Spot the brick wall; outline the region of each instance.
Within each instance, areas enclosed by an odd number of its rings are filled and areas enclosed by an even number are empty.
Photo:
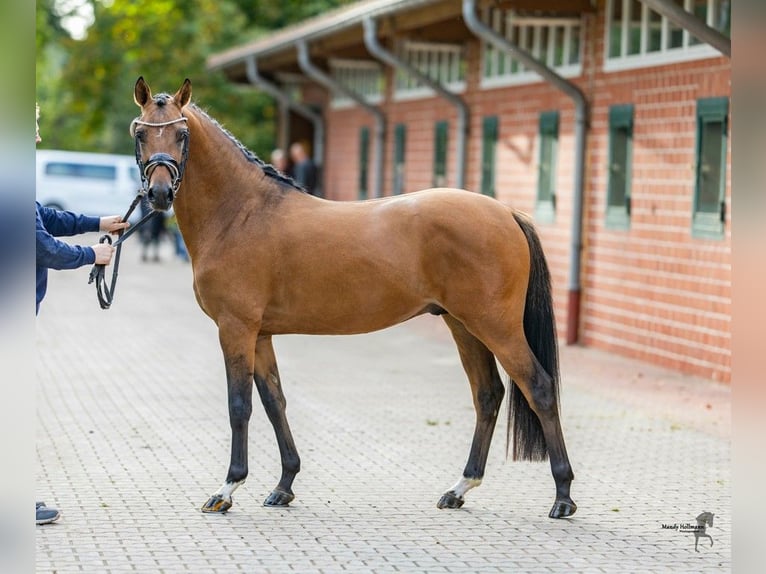
[[[585,279],[581,330],[585,344],[717,380],[730,381],[731,360],[731,229],[728,215],[723,239],[702,239],[691,236],[691,220],[693,206],[697,99],[730,95],[730,63],[723,57],[621,72],[603,73],[602,66],[603,19],[599,19],[591,38],[596,46],[592,87],[588,96],[593,105],[588,156],[588,186],[586,198]],[[612,230],[605,227],[608,126],[608,106],[625,103],[634,104],[632,203],[630,230]],[[730,207],[731,187],[731,149],[728,145],[726,201]]]
[[[696,126],[696,103],[699,98],[730,95],[730,63],[723,57],[620,72],[603,72],[603,42],[604,12],[588,20],[582,75],[574,80],[586,94],[592,108],[587,153],[580,342],[592,346],[716,380],[729,381],[731,364],[730,317],[730,266],[731,240],[729,218],[723,239],[698,239],[691,236]],[[526,212],[534,213],[537,190],[538,128],[540,112],[559,110],[559,139],[556,181],[557,200],[555,220],[537,224],[551,268],[559,334],[566,333],[573,180],[574,107],[572,100],[545,82],[509,87],[479,89],[481,47],[478,40],[468,43],[466,90],[462,95],[471,109],[470,136],[467,152],[466,188],[480,189],[482,118],[492,115],[499,116],[499,131],[495,190],[497,199]],[[381,106],[388,119],[384,175],[384,196],[393,193],[394,124],[406,123],[405,191],[423,189],[432,186],[435,121],[449,120],[447,185],[456,185],[456,110],[440,97],[395,102],[389,92]],[[371,115],[357,107],[339,110],[326,108],[327,132],[325,179],[326,195],[333,199],[357,199],[360,127],[366,124],[370,131],[370,191],[374,190],[374,123]],[[609,106],[629,103],[634,105],[632,204],[630,229],[616,231],[605,227]],[[727,202],[730,207],[730,146],[727,164]]]

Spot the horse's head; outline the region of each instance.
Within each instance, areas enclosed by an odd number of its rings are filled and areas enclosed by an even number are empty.
[[[187,158],[189,133],[184,111],[191,98],[191,82],[187,78],[173,96],[164,93],[152,96],[150,88],[143,78],[139,76],[134,89],[134,100],[141,109],[141,115],[131,123],[131,135],[135,138],[136,160],[141,173],[143,190],[153,208],[159,210],[169,209],[181,183]]]

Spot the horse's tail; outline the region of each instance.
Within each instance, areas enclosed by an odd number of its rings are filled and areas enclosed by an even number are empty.
[[[530,269],[523,321],[524,331],[529,347],[545,371],[552,377],[553,391],[557,404],[559,399],[559,369],[558,346],[553,306],[550,275],[539,237],[531,221],[525,215],[514,212],[514,217],[526,237],[530,251]],[[513,425],[512,460],[526,460],[541,461],[547,458],[548,453],[541,423],[515,382],[511,380],[508,403],[509,407],[506,442],[506,452],[510,443],[511,425]]]

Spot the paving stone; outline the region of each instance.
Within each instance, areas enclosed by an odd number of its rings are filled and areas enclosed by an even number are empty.
[[[177,260],[153,265],[139,263],[138,250],[125,246],[116,303],[110,311],[100,311],[84,270],[51,274],[48,295],[37,320],[38,374],[37,497],[63,511],[59,523],[36,528],[37,572],[169,572],[535,572],[718,572],[731,570],[731,449],[729,388],[590,349],[562,346],[562,424],[575,474],[571,492],[580,509],[570,520],[554,521],[546,518],[555,493],[549,465],[505,460],[505,407],[499,418],[483,484],[468,494],[463,510],[439,511],[436,500],[461,476],[475,423],[470,392],[448,332],[437,317],[422,317],[383,332],[351,337],[285,337],[274,339],[291,424],[303,466],[294,486],[296,498],[289,509],[263,508],[262,501],[280,478],[279,457],[273,430],[256,397],[250,429],[250,477],[234,496],[235,507],[225,516],[204,515],[198,508],[220,485],[226,473],[230,444],[224,369],[215,326],[197,307],[191,288],[191,269]],[[661,528],[663,524],[692,523],[701,511],[715,512],[712,549],[705,538],[694,552],[694,535]]]

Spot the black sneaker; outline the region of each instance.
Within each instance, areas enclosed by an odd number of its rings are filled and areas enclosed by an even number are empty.
[[[36,525],[48,524],[57,521],[60,517],[60,512],[56,509],[47,507],[44,502],[36,502]]]

